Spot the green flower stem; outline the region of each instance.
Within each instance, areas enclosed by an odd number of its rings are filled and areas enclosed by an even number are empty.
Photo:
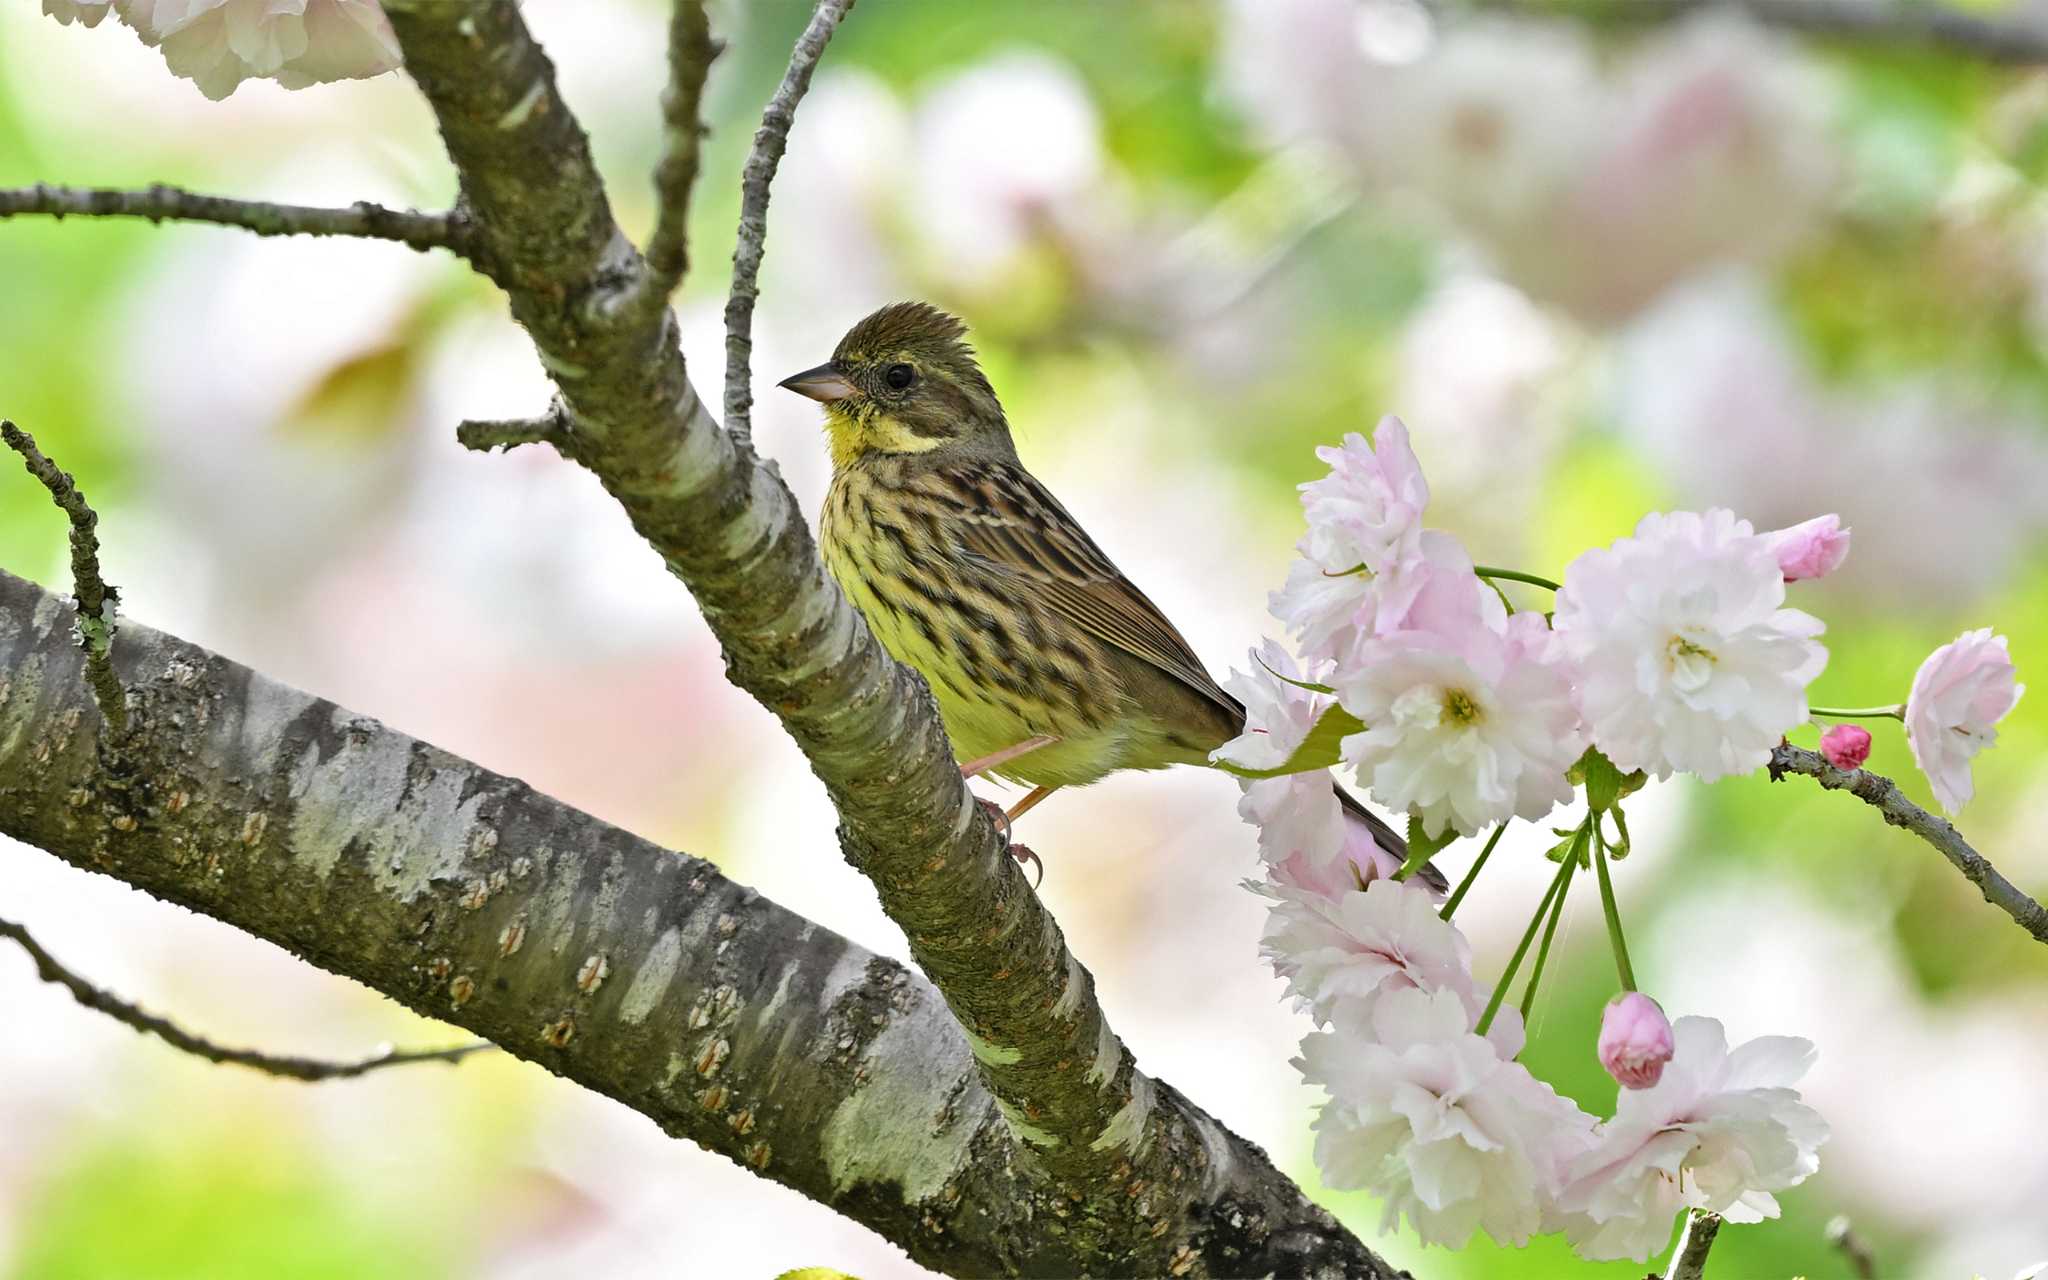
[[[1625,991],[1637,991],[1609,874],[1603,841],[1595,825],[1592,838],[1594,863],[1599,883],[1603,909],[1620,982]]]
[[[1489,1028],[1522,961],[1547,915],[1553,901],[1561,891],[1572,870],[1584,842],[1586,827],[1582,824],[1558,872],[1549,886],[1493,992],[1476,1029],[1477,1034],[1484,1035]]]
[[[1489,580],[1509,580],[1545,588],[1554,591],[1561,590],[1561,583],[1542,577],[1514,570],[1489,566],[1475,566],[1474,572],[1479,577]]]
[[[1818,707],[1809,707],[1810,715],[1841,719],[1868,718],[1893,718],[1903,721],[1905,708],[1902,703],[1886,706],[1842,709]]]
[[[1504,821],[1498,825],[1453,893],[1440,912],[1441,918],[1448,922],[1471,887],[1484,864],[1500,840],[1508,824]]]
[[[1530,978],[1519,1007],[1525,1023],[1530,1015],[1541,978],[1545,970],[1548,955],[1565,905],[1571,879],[1579,860],[1575,855],[1567,858],[1565,874],[1556,894],[1543,932]]]

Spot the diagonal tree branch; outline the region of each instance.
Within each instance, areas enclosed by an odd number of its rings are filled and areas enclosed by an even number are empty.
[[[1815,36],[1850,39],[1869,43],[1937,48],[1999,64],[2026,66],[2048,62],[2048,26],[2022,18],[1970,12],[1939,0],[1615,0],[1466,0],[1441,7],[1513,13],[1526,16],[1571,18],[1599,25],[1646,25],[1671,21],[1697,12],[1720,11],[1742,14],[1762,24]]]
[[[1846,791],[1879,810],[1888,824],[1905,828],[1934,847],[1979,889],[1986,901],[2006,912],[2035,939],[2048,944],[2048,908],[2017,888],[1967,842],[1950,822],[1910,802],[1891,779],[1862,769],[1845,772],[1834,767],[1820,753],[1781,742],[1774,752],[1768,768],[1773,781],[1780,781],[1787,773],[1812,777],[1825,789]]]
[[[0,571],[0,832],[243,929],[636,1109],[659,1124],[880,1232],[925,1265],[959,1274],[1078,1274],[1083,1268],[1057,1231],[1080,1232],[1093,1208],[1045,1179],[981,1081],[975,1053],[935,991],[905,970],[723,878],[709,863],[659,848],[480,767],[131,620],[115,657],[137,721],[127,747],[145,802],[139,823],[109,821],[106,780],[65,599]],[[1156,1086],[1160,1145],[1199,1153],[1173,1180],[1129,1197],[1152,1205],[1160,1236],[1124,1274],[1393,1276],[1244,1141],[1164,1084]]]
[[[829,40],[856,0],[818,0],[811,18],[797,41],[783,79],[764,110],[742,175],[742,199],[731,280],[725,312],[727,362],[724,397],[725,427],[742,446],[751,443],[751,325],[758,292],[758,278],[764,252],[770,188],[783,155],[796,112]]]
[[[615,224],[582,132],[512,0],[385,0],[407,67],[434,112],[475,225],[479,263],[500,285],[555,381],[571,429],[560,447],[597,476],[674,574],[690,588],[724,650],[730,678],[778,716],[825,783],[841,818],[841,848],[866,873],[974,1047],[979,1072],[1024,1151],[1044,1204],[1071,1205],[1061,1227],[1017,1243],[1009,1268],[1036,1272],[1227,1273],[1235,1264],[1180,1231],[1184,1188],[1255,1157],[1235,1143],[1209,1144],[1180,1097],[1143,1074],[1107,1022],[1086,972],[967,792],[922,680],[892,661],[826,574],[790,491],[750,448],[719,428],[686,375],[670,311],[636,307],[651,270]],[[1327,1216],[1294,1191],[1287,1231],[1342,1270],[1375,1275],[1383,1266],[1354,1241],[1332,1238]]]
[[[221,1047],[92,984],[61,964],[21,925],[0,918],[0,937],[11,939],[28,953],[42,981],[64,987],[80,1005],[107,1015],[143,1033],[155,1036],[173,1047],[217,1064],[245,1066],[274,1076],[312,1082],[358,1077],[383,1068],[427,1062],[455,1063],[472,1054],[496,1047],[484,1040],[437,1050],[400,1050],[388,1047],[367,1057],[352,1061],[333,1061]]]
[[[465,254],[467,223],[460,213],[427,213],[395,210],[363,201],[343,209],[260,202],[204,195],[161,184],[142,190],[91,189],[37,184],[28,188],[0,189],[0,218],[26,214],[143,218],[153,222],[192,221],[241,228],[264,236],[345,236],[392,241],[422,251],[440,248]]]

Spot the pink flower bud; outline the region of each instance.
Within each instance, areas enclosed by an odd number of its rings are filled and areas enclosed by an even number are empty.
[[[1851,531],[1841,527],[1839,515],[1828,514],[1779,530],[1762,535],[1770,542],[1786,582],[1817,578],[1832,572],[1842,564],[1850,549]]]
[[[1605,1070],[1627,1089],[1646,1089],[1656,1084],[1674,1052],[1673,1028],[1657,1002],[1639,992],[1624,992],[1608,1003],[1604,1011],[1598,1043],[1598,1056]]]
[[[1871,734],[1861,726],[1845,723],[1837,723],[1824,730],[1820,740],[1820,751],[1835,768],[1848,771],[1860,768],[1869,757],[1872,743]]]

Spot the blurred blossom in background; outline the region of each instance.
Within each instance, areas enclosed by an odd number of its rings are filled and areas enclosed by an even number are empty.
[[[1899,701],[1921,655],[1970,626],[1999,626],[2023,675],[2048,662],[2048,79],[1922,49],[1813,43],[1714,14],[1615,32],[1505,18],[1436,20],[1415,0],[893,1],[854,11],[799,117],[773,204],[756,348],[757,440],[813,511],[829,473],[814,405],[769,390],[880,302],[922,296],[966,315],[1029,461],[1221,673],[1256,639],[1300,528],[1294,485],[1320,471],[1312,448],[1399,412],[1436,490],[1432,516],[1486,561],[1549,573],[1658,508],[1728,505],[1763,529],[1838,510],[1856,537],[1843,571],[1797,589],[1830,623],[1821,701]],[[458,419],[533,413],[548,389],[493,291],[451,263],[380,244],[258,240],[219,229],[21,220],[0,224],[0,410],[30,429],[91,493],[127,611],[700,856],[801,912],[899,957],[904,942],[836,851],[824,793],[766,715],[730,687],[695,609],[588,476],[539,449],[480,458],[453,443]],[[888,1244],[531,1066],[487,1058],[310,1088],[201,1064],[82,1010],[0,950],[0,1276],[756,1276],[823,1262],[872,1278],[916,1274]],[[1714,1257],[1730,1275],[1847,1274],[1823,1227],[1845,1213],[1890,1276],[2008,1276],[2048,1255],[2040,1063],[2048,1058],[2048,959],[1926,848],[1819,788],[1749,778],[1651,789],[1618,880],[1645,988],[1673,1015],[1717,1015],[1733,1040],[1791,1033],[1819,1046],[1807,1096],[1835,1133],[1817,1178],[1783,1197],[1784,1219],[1724,1231]],[[1259,958],[1254,843],[1227,780],[1180,770],[1064,794],[1031,817],[1051,904],[1138,1058],[1310,1180],[1310,1091],[1287,1064],[1307,1026]],[[256,79],[215,103],[116,23],[61,25],[14,3],[0,9],[0,185],[175,183],[268,199],[443,205],[450,185],[427,111],[397,76],[288,91]],[[89,976],[222,1041],[336,1055],[454,1035],[232,931],[16,847],[2,851],[5,908]],[[662,73],[658,0],[525,0],[633,229],[646,226]],[[744,147],[808,5],[724,3],[691,278],[676,304],[699,381],[718,383],[722,289]],[[1595,1112],[1614,1102],[1592,1040],[1612,983],[1598,911],[1575,904],[1531,1029],[1530,1066]],[[2031,701],[2003,723],[1963,829],[2018,884],[2048,884],[2048,704]],[[1380,1206],[1353,1192],[1323,1198],[1395,1262],[1431,1276],[1641,1275],[1573,1261],[1560,1240],[1450,1254],[1377,1233]],[[1517,832],[1458,919],[1495,969],[1548,877],[1537,832]],[[63,525],[24,476],[3,475],[0,565],[63,586]],[[1929,804],[1896,725],[1878,723],[1870,762]]]

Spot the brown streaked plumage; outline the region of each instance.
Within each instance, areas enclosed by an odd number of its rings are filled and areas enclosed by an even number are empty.
[[[835,472],[823,508],[820,542],[826,565],[894,657],[926,676],[956,750],[964,760],[982,760],[1039,737],[1052,741],[998,762],[990,772],[1038,787],[1013,816],[1052,788],[1090,783],[1113,771],[1206,763],[1210,751],[1243,730],[1244,708],[1217,684],[1179,632],[1018,459],[1000,403],[966,343],[961,321],[925,303],[885,306],[849,330],[829,362],[781,383],[824,404]],[[1401,839],[1339,788],[1347,808],[1371,825],[1382,846],[1401,853]]]

